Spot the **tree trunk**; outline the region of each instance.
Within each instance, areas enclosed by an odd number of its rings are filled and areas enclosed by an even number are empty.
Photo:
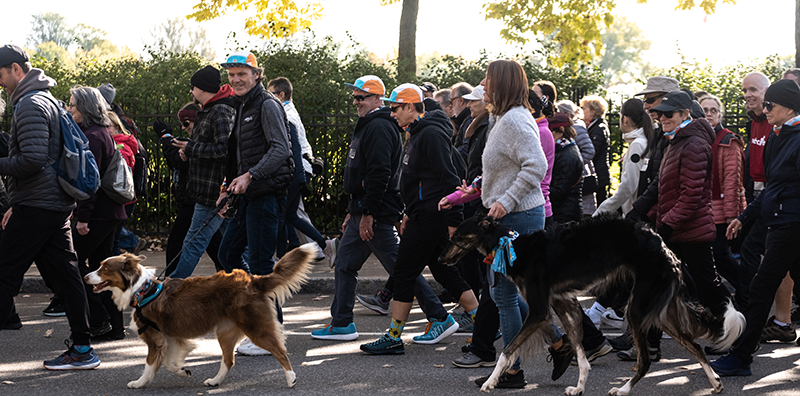
[[[795,62],[795,67],[800,67],[800,0],[796,0],[795,24],[795,45],[796,49]]]
[[[398,54],[398,77],[401,82],[411,82],[416,80],[416,27],[419,8],[419,0],[403,0],[400,24]]]

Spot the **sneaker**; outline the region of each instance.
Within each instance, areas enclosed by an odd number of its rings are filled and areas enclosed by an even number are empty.
[[[322,329],[316,330],[311,333],[312,337],[316,339],[327,340],[338,340],[347,341],[356,340],[358,336],[354,323],[350,323],[348,326],[342,327],[335,327],[329,324]]]
[[[16,320],[7,320],[2,326],[2,330],[18,330],[22,328],[23,326],[20,319],[19,320],[18,316]]]
[[[323,262],[327,257],[324,253],[324,249],[318,246],[317,244],[317,255],[313,260],[315,264],[318,264]]]
[[[376,355],[399,354],[404,354],[404,345],[402,341],[394,339],[387,334],[385,334],[380,338],[373,342],[361,345],[360,348],[365,353]]]
[[[424,334],[413,337],[414,342],[420,344],[435,344],[458,330],[459,326],[452,316],[448,314],[446,320],[441,322],[429,322]]]
[[[44,361],[44,367],[49,370],[76,370],[93,369],[99,366],[101,362],[92,349],[85,353],[80,353],[75,350],[74,346],[69,346],[69,341],[64,341],[69,347],[67,351],[62,354],[58,357],[51,360]]]
[[[587,361],[592,362],[598,358],[606,355],[613,351],[614,349],[608,340],[604,340],[604,342],[599,346],[593,349],[586,351]]]
[[[126,332],[124,328],[117,329],[113,329],[107,332],[92,338],[93,341],[102,341],[121,340],[126,337]]]
[[[638,357],[637,351],[635,346],[627,350],[621,351],[617,353],[618,358],[623,361],[637,361]],[[656,362],[660,361],[661,355],[661,351],[660,347],[658,348],[649,348],[649,354],[651,362]]]
[[[515,374],[511,375],[506,372],[502,374],[499,378],[495,388],[524,388],[527,384],[527,382],[524,378],[524,370],[520,370]],[[489,380],[489,376],[485,376],[475,380],[476,385],[482,387],[485,382]]]
[[[794,324],[789,324],[785,326],[781,326],[774,322],[775,316],[771,316],[762,330],[760,341],[763,343],[776,341],[781,342],[794,342],[797,338]]]
[[[249,338],[245,338],[236,349],[236,352],[242,355],[249,356],[259,356],[272,355],[272,353],[260,347],[253,343]]]
[[[387,315],[390,305],[392,297],[387,289],[383,289],[374,296],[368,296],[360,294],[357,294],[356,297],[359,302],[366,307],[371,310],[382,315]]]
[[[455,367],[466,368],[493,367],[496,365],[496,361],[492,360],[492,361],[483,360],[472,352],[467,352],[464,356],[451,362]]]
[[[624,326],[624,317],[619,317],[616,313],[613,308],[608,308],[601,316],[601,320],[604,325],[617,329],[622,329]]]
[[[463,310],[456,320],[459,325],[458,332],[463,332],[468,333],[474,331],[474,321],[470,314]]]
[[[323,250],[323,253],[329,261],[329,265],[332,269],[334,266],[338,248],[339,241],[338,238],[334,238],[326,240],[326,246]]]
[[[554,367],[550,378],[554,381],[561,377],[569,366],[575,355],[575,353],[566,335],[562,337],[563,345],[557,350],[551,347],[548,347],[549,355],[546,361],[552,361]]]
[[[596,301],[590,308],[584,309],[584,313],[591,319],[595,327],[599,328],[602,322],[602,317],[606,310],[607,309],[598,303]]]
[[[50,304],[42,311],[45,316],[57,317],[62,316],[66,316],[65,308],[58,297],[55,296],[50,299]]]
[[[704,351],[706,355],[723,355],[728,354],[731,350],[732,349],[723,350],[719,349],[716,347],[712,345],[708,345],[704,347]]]
[[[103,336],[112,331],[112,325],[107,321],[100,324],[101,325],[96,325],[90,326],[89,331],[90,337],[94,339],[94,338],[98,338]]]
[[[732,353],[710,362],[710,365],[715,372],[721,376],[751,376],[751,372],[750,365],[744,362],[738,355]]]
[[[631,349],[634,345],[631,335],[629,326],[624,333],[620,336],[608,339],[609,344],[613,347],[614,350],[621,351],[627,350]]]

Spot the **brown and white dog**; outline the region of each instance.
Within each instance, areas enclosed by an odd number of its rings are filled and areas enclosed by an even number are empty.
[[[122,310],[129,306],[138,307],[133,315],[130,327],[149,346],[144,372],[140,378],[127,384],[128,388],[141,388],[153,379],[162,363],[171,372],[183,377],[191,376],[191,372],[183,368],[186,357],[196,346],[190,340],[214,331],[222,350],[222,360],[218,374],[203,383],[208,386],[216,386],[220,384],[234,364],[234,348],[245,335],[255,344],[271,352],[284,369],[288,386],[293,387],[297,381],[285,348],[282,325],[277,320],[275,302],[282,303],[307,280],[311,261],[317,254],[316,244],[306,244],[285,255],[275,266],[272,275],[254,276],[237,269],[230,274],[221,272],[209,277],[196,277],[185,279],[166,279],[163,283],[156,280],[155,271],[139,265],[146,257],[127,253],[104,260],[99,269],[86,275],[84,281],[94,286],[93,292],[111,291],[116,305]]]

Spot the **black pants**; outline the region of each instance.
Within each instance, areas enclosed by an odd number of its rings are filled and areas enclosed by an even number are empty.
[[[743,309],[746,305],[746,292],[742,293],[743,290],[749,289],[749,284],[746,286],[741,283],[741,266],[733,257],[726,234],[728,224],[716,224],[717,234],[715,241],[712,243],[715,265],[718,273],[730,283],[736,291],[735,300],[736,298],[736,304],[739,309]]]
[[[750,285],[761,263],[762,257],[765,251],[765,244],[767,232],[767,228],[761,215],[757,214],[749,230],[742,243],[740,251],[741,255],[741,261],[740,282],[742,286],[742,291],[737,290],[737,301],[741,301],[742,307],[746,307],[749,303]]]
[[[477,356],[486,361],[491,361],[495,360],[496,354],[496,350],[494,346],[496,335],[500,325],[499,320],[499,313],[498,309],[490,295],[487,273],[488,265],[481,265],[480,268],[484,280],[480,297],[479,306],[476,314],[470,351]]]
[[[194,211],[194,204],[180,205],[178,213],[173,221],[168,240],[166,252],[166,260],[167,268],[164,274],[170,274],[174,272],[180,260],[180,252],[182,248],[184,240],[189,230]],[[219,247],[222,240],[222,234],[217,230],[206,249],[206,251],[214,263],[216,271],[223,270],[218,258]]]
[[[455,299],[459,299],[462,293],[472,288],[463,279],[455,266],[447,266],[439,263],[438,259],[448,242],[448,232],[443,213],[426,210],[410,215],[399,245],[397,260],[393,276],[395,301],[411,303],[414,297],[414,286],[417,278],[427,266],[436,280],[450,292]]]
[[[731,298],[730,293],[722,283],[720,278],[715,268],[714,259],[710,243],[673,243],[667,245],[683,263],[683,268],[687,270],[693,281],[699,302],[708,307],[715,316],[721,317],[725,310],[727,301]]]
[[[90,341],[89,336],[88,311],[85,288],[78,267],[76,254],[73,249],[72,236],[68,219],[71,212],[57,212],[17,205],[13,210],[0,242],[0,321],[5,322],[11,314],[14,302],[13,298],[19,292],[25,273],[35,260],[42,276],[59,296],[65,308],[73,341],[76,345],[88,345]]]
[[[791,223],[768,228],[766,242],[766,252],[763,260],[750,286],[750,297],[744,312],[747,322],[746,328],[734,345],[734,353],[748,363],[752,362],[752,353],[759,343],[762,330],[768,318],[776,292],[788,270],[796,283],[800,280],[800,229],[800,223]]]
[[[82,276],[98,269],[101,262],[112,255],[117,226],[122,222],[117,220],[90,220],[88,226],[90,231],[85,235],[78,234],[76,230],[73,230],[74,240],[74,247],[78,257],[78,264]],[[109,320],[114,330],[124,328],[122,312],[117,307],[109,290],[98,294],[93,292],[92,285],[85,284],[89,310],[89,323],[93,326],[98,326]]]

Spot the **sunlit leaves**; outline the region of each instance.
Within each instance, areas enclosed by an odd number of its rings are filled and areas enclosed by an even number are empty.
[[[310,28],[312,20],[317,20],[321,17],[322,7],[319,1],[299,5],[295,0],[202,0],[193,7],[194,12],[186,17],[189,19],[193,19],[199,22],[214,19],[231,11],[245,12],[251,16],[246,17],[244,29],[249,35],[260,36],[266,38],[287,37],[299,31]]]

